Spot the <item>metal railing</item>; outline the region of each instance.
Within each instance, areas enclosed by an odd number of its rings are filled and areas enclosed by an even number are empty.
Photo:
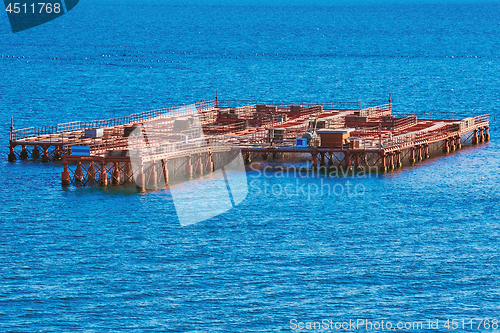
[[[400,117],[415,116],[419,119],[428,120],[437,120],[454,121],[458,121],[468,117],[489,117],[489,114],[479,114],[474,112],[468,111],[469,112],[463,111],[458,112],[434,111],[394,111],[393,109],[392,114],[395,116]]]
[[[369,117],[378,116],[382,113],[387,113],[391,111],[392,106],[393,105],[389,103],[387,104],[378,105],[367,107],[366,107],[360,110],[360,116],[365,116]]]
[[[489,114],[482,114],[484,115],[479,115],[474,117],[475,122],[476,126],[478,124],[485,123],[489,123]]]
[[[59,124],[51,126],[25,128],[12,131],[12,141],[33,137],[71,132],[82,131],[86,129],[114,127],[124,125],[138,123],[155,119],[159,119],[163,117],[180,116],[206,111],[215,107],[215,101],[203,101],[190,105],[180,106],[176,106],[168,108],[163,108],[132,114],[128,116],[105,119],[101,120],[83,121],[79,121]]]
[[[340,102],[322,102],[300,101],[296,101],[292,102],[288,101],[260,100],[218,100],[218,107],[239,107],[247,105],[261,105],[276,106],[280,108],[289,108],[293,105],[297,105],[305,107],[310,107],[319,105],[323,107],[323,109],[346,110],[359,110],[372,107],[376,107],[380,106],[380,103],[374,102],[352,102],[348,101]]]

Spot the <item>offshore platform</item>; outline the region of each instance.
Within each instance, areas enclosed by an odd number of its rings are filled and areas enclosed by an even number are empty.
[[[369,172],[385,172],[405,166],[410,166],[424,159],[450,153],[467,144],[474,145],[489,141],[489,115],[462,115],[438,113],[393,112],[391,97],[387,103],[336,102],[329,103],[258,101],[221,101],[217,98],[210,101],[203,101],[187,106],[163,108],[116,118],[91,121],[79,121],[51,126],[15,129],[11,124],[9,161],[23,160],[62,161],[62,185],[68,185],[73,182],[85,184],[120,185],[134,181],[141,188],[155,189],[167,187],[170,180],[192,178],[223,168],[227,162],[241,152],[245,164],[264,160],[277,162],[307,156],[313,168],[339,168]]]

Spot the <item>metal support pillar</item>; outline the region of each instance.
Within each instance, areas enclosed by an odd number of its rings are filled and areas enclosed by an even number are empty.
[[[213,156],[211,151],[209,151],[208,156],[207,170],[210,174],[211,173],[214,171]],[[245,162],[247,165],[251,163],[250,154],[248,151]]]
[[[66,161],[63,165],[64,169],[61,175],[62,186],[69,186],[71,181],[70,175],[68,167],[68,163]]]
[[[121,181],[121,174],[120,165],[117,161],[116,163],[115,161],[112,174],[112,184],[115,185],[120,185]]]
[[[484,142],[488,142],[490,140],[489,127],[485,126],[487,127],[484,127]]]
[[[348,170],[351,170],[352,166],[352,164],[351,155],[349,151],[346,151],[345,153],[346,165]]]
[[[39,148],[38,150],[38,145],[34,145],[33,148],[32,153],[32,157],[33,161],[34,159],[38,159],[40,155]]]
[[[48,150],[49,146],[45,145],[42,146],[43,151],[42,158],[42,163],[45,163],[50,162],[50,158],[48,152]]]
[[[325,152],[321,152],[320,155],[320,166],[326,166]]]
[[[22,145],[22,150],[20,154],[20,159],[23,160],[27,160],[29,156],[28,153],[28,149],[27,151],[26,145]]]
[[[126,162],[124,168],[124,181],[125,183],[129,182],[133,182],[133,173],[132,166],[130,162]]]
[[[54,156],[53,157],[54,161],[56,161],[61,160],[62,156],[62,148],[59,146],[55,146]]]
[[[385,152],[381,152],[380,155],[381,163],[380,168],[380,172],[383,173],[387,171],[386,162],[386,156]]]
[[[314,148],[311,154],[312,154],[312,169],[316,169],[318,167],[317,154],[317,150],[315,149]]]
[[[330,167],[334,166],[333,156],[333,152],[331,151],[329,151],[328,154],[328,166]]]
[[[74,176],[75,177],[75,181],[79,182],[83,182],[84,177],[82,167],[82,163],[79,161],[78,160]]]
[[[444,142],[443,153],[449,153],[450,151],[449,143],[448,139],[445,139]]]
[[[93,183],[95,180],[96,174],[95,165],[94,167],[94,162],[91,162],[88,168],[87,173],[87,177],[88,181],[92,181]]]
[[[108,177],[106,169],[106,164],[104,161],[100,166],[99,182],[101,186],[107,186],[108,184]]]
[[[168,187],[169,178],[168,167],[168,160],[164,160],[164,159],[160,162],[162,162],[162,170],[165,183],[165,186]]]
[[[192,163],[191,161],[192,157],[190,156],[187,157],[186,166],[186,173],[189,177],[189,180],[192,180],[193,178],[193,172]]]
[[[395,154],[396,153],[392,152],[390,154],[389,164],[389,168],[390,170],[394,170],[395,169],[394,158]]]
[[[203,176],[203,169],[202,154],[200,153],[199,152],[197,160],[197,164],[198,174],[201,176]]]
[[[245,157],[244,159],[245,165],[250,165],[251,163],[250,152],[246,152],[248,153],[245,153]],[[213,153],[209,152],[209,156],[210,164],[212,163],[212,154]]]
[[[11,162],[15,162],[16,160],[15,149],[15,145],[12,145],[11,143],[10,148],[10,152],[8,156],[8,161]]]

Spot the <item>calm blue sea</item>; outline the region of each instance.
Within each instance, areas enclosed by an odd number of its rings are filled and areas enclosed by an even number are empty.
[[[27,31],[12,34],[5,14],[0,14],[0,125],[1,131],[0,192],[0,332],[252,332],[293,331],[290,321],[303,322],[366,320],[374,322],[424,322],[424,328],[408,331],[432,331],[425,326],[428,320],[439,321],[439,332],[454,331],[444,327],[446,319],[456,319],[489,318],[490,327],[475,321],[474,331],[494,332],[494,320],[500,320],[500,212],[499,208],[500,152],[498,121],[500,114],[500,4],[367,4],[322,6],[177,6],[151,1],[126,2],[87,0],[59,19]],[[492,142],[382,176],[363,179],[316,177],[266,177],[248,173],[249,195],[237,208],[207,221],[181,228],[169,192],[139,193],[93,187],[60,187],[61,165],[26,162],[7,163],[10,116],[16,128],[113,117],[181,103],[214,98],[217,88],[221,99],[253,99],[303,101],[387,101],[391,92],[395,110],[491,113]],[[270,190],[298,182],[302,185],[358,186],[359,192],[286,195]]]

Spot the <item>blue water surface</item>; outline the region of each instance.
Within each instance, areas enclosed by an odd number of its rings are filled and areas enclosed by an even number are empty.
[[[497,120],[500,115],[500,6],[496,4],[405,4],[309,6],[169,5],[163,2],[122,2],[87,0],[57,20],[17,34],[11,33],[6,15],[0,13],[0,123],[3,146],[0,167],[0,332],[110,332],[114,331],[203,332],[264,332],[292,330],[290,320],[306,322],[360,320],[403,322],[439,320],[439,332],[451,331],[443,326],[447,319],[500,318],[499,286],[500,212],[498,207],[500,176]],[[60,163],[7,162],[9,126],[13,115],[15,128],[122,116],[155,108],[215,98],[217,88],[220,98],[302,101],[388,101],[390,92],[396,110],[491,114],[491,142],[381,176],[360,179],[317,176],[298,180],[307,188],[351,184],[358,192],[286,195],[277,189],[297,181],[296,177],[268,177],[248,172],[249,195],[238,207],[220,216],[182,229],[170,195],[163,191],[145,194],[111,188],[60,186]],[[474,330],[492,332],[484,326]]]

